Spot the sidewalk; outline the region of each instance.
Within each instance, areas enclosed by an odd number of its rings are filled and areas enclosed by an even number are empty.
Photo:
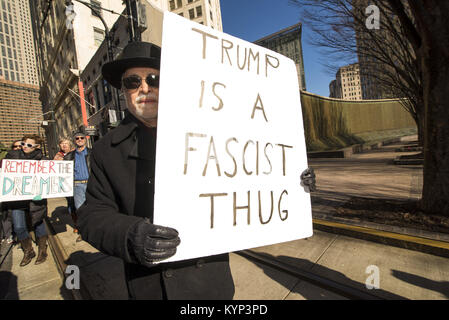
[[[413,250],[406,249],[321,231],[315,228],[313,237],[259,248],[250,250],[275,264],[282,263],[294,269],[303,270],[385,299],[449,299],[449,259]],[[72,290],[75,299],[127,299],[122,262],[118,259],[104,255],[85,242],[76,242],[77,235],[73,234],[68,215],[67,219],[60,217],[53,224],[61,229],[55,236],[64,256],[64,263],[79,266],[81,278],[81,290]],[[265,300],[344,299],[341,296],[301,280],[272,266],[252,261],[237,253],[230,253],[231,268],[236,288],[234,300]],[[366,269],[370,266],[378,267],[380,278],[380,290],[367,290],[365,284],[370,274]],[[54,208],[65,204],[53,201],[48,203]]]
[[[84,299],[127,299],[127,292],[126,285],[123,274],[124,270],[123,265],[120,259],[105,255],[97,250],[85,241],[76,242],[78,235],[72,232],[74,226],[70,215],[67,211],[65,198],[59,198],[57,199],[49,199],[48,204],[50,216],[48,220],[49,229],[53,230],[55,234],[52,238],[52,251],[57,258],[59,271],[61,275],[66,276],[71,273],[65,271],[68,265],[73,265],[78,267],[80,271],[80,290],[72,290],[75,299],[79,300]]]
[[[23,252],[18,243],[13,246],[2,243],[0,262],[2,262],[0,272],[0,300],[68,300],[72,299],[71,292],[63,286],[63,279],[57,269],[54,258],[48,247],[48,256],[45,262],[35,266],[36,257],[26,266],[20,268],[20,263],[23,257]],[[33,248],[37,255],[37,246],[33,243]]]

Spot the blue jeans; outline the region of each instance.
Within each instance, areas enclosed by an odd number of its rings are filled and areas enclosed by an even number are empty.
[[[25,210],[18,209],[14,209],[12,212],[12,219],[14,231],[19,241],[30,237],[27,227],[26,220],[26,214]],[[35,225],[35,234],[37,238],[47,235],[47,232],[43,221],[42,221]]]
[[[87,187],[87,183],[75,183],[74,188],[74,200],[75,208],[78,209],[85,201],[85,195]]]

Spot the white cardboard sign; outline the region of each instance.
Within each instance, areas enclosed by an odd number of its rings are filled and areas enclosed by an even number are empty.
[[[159,101],[154,223],[178,229],[181,243],[175,256],[166,261],[174,261],[235,251],[308,237],[313,234],[310,196],[300,185],[300,173],[308,167],[307,160],[298,83],[295,64],[291,59],[264,48],[190,21],[167,11],[164,15],[161,66],[161,77]]]
[[[2,170],[0,176],[0,202],[27,200],[40,200],[46,198],[68,197],[73,196],[73,161],[35,160],[22,160],[2,159]]]

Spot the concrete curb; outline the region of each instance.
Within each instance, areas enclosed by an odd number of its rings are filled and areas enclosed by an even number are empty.
[[[336,234],[340,234],[365,240],[381,243],[383,244],[421,252],[444,257],[449,258],[449,242],[410,235],[392,232],[360,226],[346,224],[338,222],[314,218],[312,223],[315,229]]]
[[[407,227],[403,227],[392,225],[382,224],[355,219],[347,218],[337,217],[330,215],[317,213],[313,213],[313,219],[322,220],[332,222],[340,223],[346,225],[360,227],[393,233],[405,235],[432,240],[447,242],[449,243],[449,234],[426,230]]]

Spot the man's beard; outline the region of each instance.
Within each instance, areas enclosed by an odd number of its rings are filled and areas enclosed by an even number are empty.
[[[157,96],[155,94],[151,93],[147,94],[140,94],[136,99],[136,104],[140,104],[142,100],[143,101],[147,99],[150,99],[156,101],[157,101]]]
[[[130,108],[127,98],[126,100],[125,98],[127,108],[129,111],[141,121],[147,122],[157,118],[157,104],[158,102],[157,97],[158,96],[153,93],[150,93],[146,94],[141,94],[137,97],[135,98],[135,102],[131,105],[134,107]],[[156,103],[156,110],[155,108],[156,115],[148,114],[150,107],[148,106],[144,106],[142,102],[143,101],[147,99],[150,99],[155,101],[151,103]]]

